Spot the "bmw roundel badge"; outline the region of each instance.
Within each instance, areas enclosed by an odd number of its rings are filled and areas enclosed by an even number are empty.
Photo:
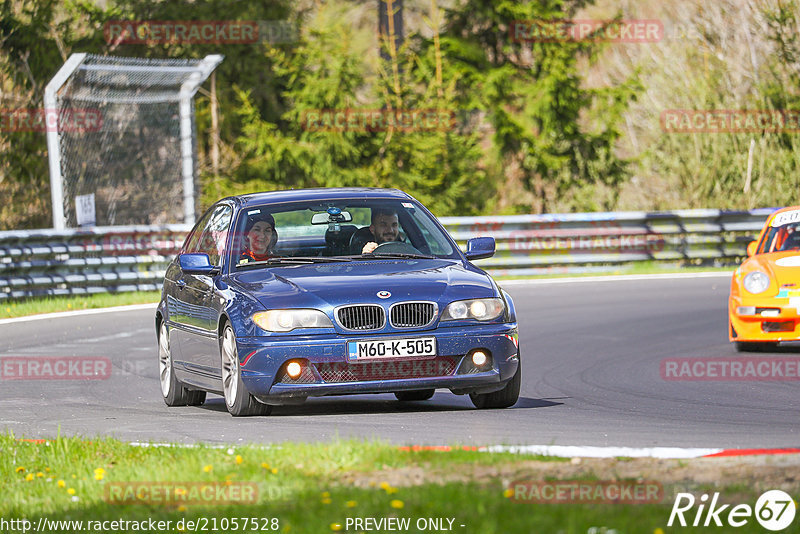
[[[379,291],[377,294],[378,297],[382,299],[385,299],[390,297],[391,295],[392,294],[388,291]]]

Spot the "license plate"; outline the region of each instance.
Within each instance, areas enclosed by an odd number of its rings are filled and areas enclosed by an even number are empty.
[[[360,341],[351,341],[347,343],[349,361],[358,361],[389,358],[423,358],[436,356],[436,341],[434,337],[424,337],[426,338],[395,339]]]

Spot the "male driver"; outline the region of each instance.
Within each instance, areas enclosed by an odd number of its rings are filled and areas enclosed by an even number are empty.
[[[400,240],[398,215],[395,211],[388,209],[373,209],[371,215],[371,225],[368,227],[373,237],[363,247],[362,254],[368,254],[373,252],[379,244]]]

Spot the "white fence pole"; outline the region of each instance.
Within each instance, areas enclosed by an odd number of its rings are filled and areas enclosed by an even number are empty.
[[[86,58],[87,53],[75,53],[69,57],[45,88],[44,101],[47,145],[50,176],[53,228],[60,231],[66,227],[64,212],[63,186],[62,182],[58,125],[58,110],[56,98],[57,93],[67,80]],[[51,125],[50,120],[51,115],[55,117],[55,124]]]

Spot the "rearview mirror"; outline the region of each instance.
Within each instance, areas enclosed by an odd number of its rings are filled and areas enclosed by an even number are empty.
[[[327,224],[331,222],[338,223],[349,222],[353,221],[352,216],[348,211],[342,211],[337,214],[332,214],[324,212],[322,213],[315,213],[312,217],[311,224],[316,225]]]
[[[495,252],[495,239],[492,237],[480,237],[476,238],[468,239],[467,246],[466,256],[468,260],[474,260],[488,258],[492,257]]]
[[[187,253],[179,255],[179,262],[181,270],[186,274],[201,275],[211,276],[219,272],[219,268],[215,266],[211,265],[208,254],[202,253]]]
[[[755,255],[757,247],[758,242],[756,241],[752,241],[748,244],[747,249],[747,256],[750,257],[754,255]]]

